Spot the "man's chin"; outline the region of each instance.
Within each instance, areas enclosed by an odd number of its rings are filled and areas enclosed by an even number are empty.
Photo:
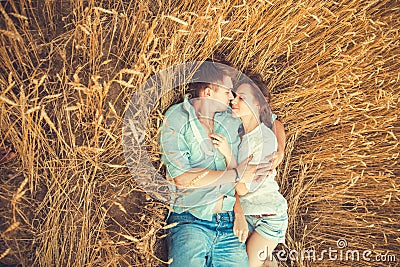
[[[232,116],[232,117],[239,118],[240,117],[238,113],[237,113],[235,109],[230,108]]]
[[[218,108],[216,108],[216,112],[223,112],[227,111],[227,110],[229,106],[221,106]]]
[[[240,118],[239,114],[237,113],[233,110],[232,111],[232,117],[236,118]]]

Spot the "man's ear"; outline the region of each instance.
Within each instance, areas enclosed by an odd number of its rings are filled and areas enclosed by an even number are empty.
[[[212,95],[213,91],[210,87],[206,87],[203,92],[204,93],[204,97],[207,97]]]

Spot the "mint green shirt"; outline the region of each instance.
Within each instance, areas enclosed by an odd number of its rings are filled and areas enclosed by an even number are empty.
[[[206,168],[212,170],[226,170],[226,164],[225,159],[212,144],[196,115],[190,100],[186,97],[183,102],[172,106],[166,111],[165,117],[160,133],[161,160],[166,167],[168,178],[174,178],[194,168]],[[187,189],[179,188],[174,185],[172,180],[172,184],[170,188],[173,199],[171,206],[176,213],[189,212],[197,218],[205,220],[212,220],[213,213],[217,200],[223,196],[223,210],[229,211],[233,210],[235,199],[234,195],[235,191],[233,183],[203,188]],[[226,112],[216,113],[214,117],[214,132],[224,135],[231,147],[233,154],[237,159],[238,148],[240,141],[238,130],[241,123],[240,119],[232,117],[229,109]]]

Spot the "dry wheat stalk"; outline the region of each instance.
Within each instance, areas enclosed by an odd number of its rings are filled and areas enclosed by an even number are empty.
[[[136,89],[153,74],[167,67],[187,61],[203,60],[214,54],[222,54],[238,69],[259,72],[265,77],[273,93],[272,106],[286,126],[288,141],[285,160],[279,169],[279,180],[282,191],[288,200],[290,221],[286,248],[300,251],[312,248],[321,250],[334,245],[338,238],[346,238],[352,248],[370,249],[377,253],[399,251],[399,175],[400,102],[399,24],[400,12],[398,1],[346,1],[338,2],[307,0],[295,1],[187,1],[176,3],[169,1],[46,1],[8,0],[0,3],[0,145],[5,140],[11,142],[20,158],[10,165],[0,167],[0,173],[13,172],[2,177],[0,197],[11,208],[1,212],[8,224],[2,229],[4,245],[1,250],[0,263],[16,262],[26,266],[121,266],[162,266],[167,259],[162,243],[167,227],[163,221],[167,208],[165,204],[154,201],[133,181],[125,164],[121,142],[123,114]],[[159,156],[156,137],[163,111],[182,95],[182,91],[166,94],[148,122],[151,126],[146,134],[153,160],[157,162]],[[372,262],[344,263],[293,261],[291,266],[374,266]],[[146,178],[147,173],[138,165],[138,173]],[[149,95],[161,95],[155,91],[148,91]]]

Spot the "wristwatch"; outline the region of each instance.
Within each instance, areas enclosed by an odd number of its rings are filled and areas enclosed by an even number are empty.
[[[237,183],[241,180],[240,179],[237,168],[233,168],[234,172],[235,170],[236,175],[235,179],[235,183]]]

